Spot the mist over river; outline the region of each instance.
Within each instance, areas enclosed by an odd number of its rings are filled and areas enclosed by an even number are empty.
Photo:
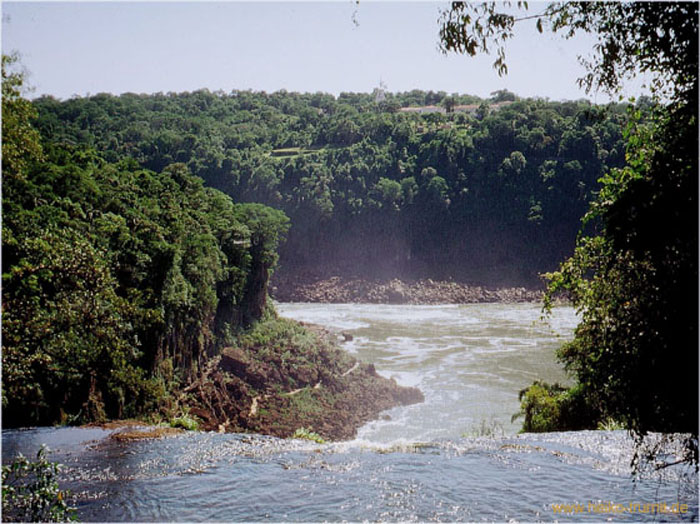
[[[62,486],[71,490],[82,521],[602,521],[698,521],[697,473],[681,467],[671,467],[633,479],[630,464],[634,443],[625,431],[593,431],[519,435],[520,420],[510,421],[519,408],[518,391],[538,379],[563,382],[567,379],[555,356],[556,347],[571,337],[578,318],[570,307],[557,308],[547,322],[541,322],[539,305],[481,304],[453,306],[408,306],[352,304],[278,304],[278,311],[284,316],[329,327],[353,336],[343,347],[362,361],[373,363],[379,373],[403,385],[420,387],[425,396],[425,403],[391,409],[381,419],[363,426],[354,441],[325,444],[252,435],[190,432],[161,440],[120,442],[107,438],[109,430],[80,428],[42,428],[3,431],[3,462],[20,452],[33,456],[42,442],[52,448],[51,459],[63,463]],[[661,513],[651,510],[651,504],[687,504],[685,513]]]

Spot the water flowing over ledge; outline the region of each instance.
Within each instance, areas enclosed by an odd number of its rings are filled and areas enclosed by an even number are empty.
[[[664,520],[698,520],[697,473],[683,469],[669,468],[632,480],[628,459],[634,444],[625,431],[530,434],[497,438],[479,437],[420,442],[373,443],[361,440],[321,445],[312,442],[242,434],[187,433],[160,440],[121,442],[107,438],[109,430],[72,428],[41,428],[3,433],[3,460],[19,451],[29,453],[42,442],[54,449],[50,457],[66,465],[62,476],[83,521],[470,521],[478,520],[505,521],[566,520],[566,515],[554,514],[553,505],[577,503],[594,509],[604,503],[626,504],[645,503],[687,504],[688,513],[664,515]],[[659,520],[659,514],[617,514],[615,520]],[[575,519],[601,520],[601,514],[586,510]]]
[[[113,430],[94,428],[43,428],[3,431],[3,462],[10,460],[18,451],[32,456],[43,442],[53,450],[49,459],[63,463],[62,487],[73,491],[72,499],[83,521],[287,521],[390,521],[604,521],[698,521],[698,472],[679,466],[644,471],[636,478],[632,474],[633,439],[624,431],[591,431],[516,435],[520,425],[509,418],[518,408],[517,391],[537,378],[554,381],[567,379],[553,354],[560,343],[569,338],[578,320],[572,308],[562,306],[544,323],[539,307],[533,304],[485,304],[434,306],[391,306],[360,304],[279,304],[280,315],[317,324],[345,334],[343,348],[365,365],[372,362],[378,373],[395,379],[401,385],[419,387],[426,397],[423,403],[393,408],[360,428],[356,439],[326,444],[248,434],[187,432],[160,439],[125,441],[109,438]],[[653,507],[687,505],[686,512],[659,514]],[[672,463],[679,452],[671,441],[661,456]],[[629,511],[612,515],[603,511],[624,507]]]

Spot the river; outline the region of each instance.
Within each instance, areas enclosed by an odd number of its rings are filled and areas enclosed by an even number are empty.
[[[518,392],[538,379],[565,383],[567,379],[561,365],[556,361],[555,352],[563,340],[570,339],[578,321],[572,307],[557,308],[546,322],[542,320],[541,307],[531,304],[482,304],[426,306],[392,306],[369,304],[283,304],[277,307],[281,315],[338,329],[353,336],[353,340],[342,346],[361,360],[373,363],[380,374],[394,379],[401,385],[418,387],[425,394],[425,402],[405,408],[398,408],[387,413],[391,420],[381,420],[365,426],[359,433],[359,438],[370,442],[421,441],[493,432],[497,434],[514,434],[519,430],[522,420],[510,421],[519,410]]]
[[[422,404],[392,409],[360,429],[356,440],[325,445],[253,435],[190,433],[162,440],[121,443],[107,438],[109,430],[79,428],[36,428],[3,432],[3,462],[19,452],[32,455],[43,442],[52,449],[51,458],[64,464],[62,483],[71,490],[82,521],[407,521],[698,520],[697,473],[675,466],[634,478],[629,465],[634,443],[625,431],[597,431],[518,435],[519,421],[511,422],[511,416],[519,410],[518,391],[536,379],[565,382],[567,378],[555,358],[555,349],[571,336],[577,320],[572,308],[557,308],[551,320],[542,323],[537,305],[390,306],[378,305],[279,304],[281,315],[324,325],[353,335],[343,346],[360,360],[374,363],[378,372],[404,385],[418,386],[427,398]],[[660,506],[650,504],[687,504],[687,512],[658,514]]]

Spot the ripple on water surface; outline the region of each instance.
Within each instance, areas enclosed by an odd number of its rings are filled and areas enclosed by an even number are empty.
[[[402,435],[415,439],[456,438],[487,423],[510,435],[518,432],[520,422],[512,422],[511,418],[520,408],[518,392],[536,379],[564,383],[567,379],[561,365],[556,361],[555,353],[561,342],[571,336],[577,318],[572,308],[559,308],[547,323],[541,321],[541,307],[536,304],[484,304],[421,306],[407,305],[400,306],[368,304],[279,304],[278,309],[282,315],[300,320],[308,320],[336,329],[342,323],[355,338],[342,346],[361,360],[372,363],[381,375],[394,379],[401,385],[419,387],[427,400],[421,405],[395,409],[386,413],[392,420],[382,420],[368,425],[360,431],[360,435],[374,441],[391,441]],[[403,428],[396,422],[405,422]]]
[[[385,445],[358,440],[326,445],[258,436],[192,433],[161,440],[120,443],[99,435],[66,428],[41,428],[30,432],[10,431],[3,434],[3,452],[23,450],[28,453],[35,443],[46,442],[54,450],[51,457],[67,465],[63,474],[67,486],[76,493],[82,520],[137,521],[349,521],[380,520],[398,521],[541,520],[567,520],[553,514],[552,504],[646,503],[688,503],[691,512],[682,516],[670,515],[670,519],[697,519],[697,474],[672,468],[633,482],[628,460],[634,444],[625,432],[574,432],[495,438],[469,438],[441,440],[423,444],[404,440]],[[653,520],[652,515],[621,515],[622,520]],[[581,514],[576,520],[600,520],[601,514]]]
[[[281,304],[280,314],[350,332],[355,339],[342,346],[401,384],[420,387],[427,399],[424,403],[388,410],[381,419],[361,427],[357,440],[326,445],[259,436],[188,433],[161,440],[122,443],[108,438],[106,429],[44,428],[3,432],[3,461],[20,452],[33,456],[42,442],[53,448],[52,458],[66,465],[61,480],[74,493],[81,521],[505,521],[572,520],[572,515],[553,513],[552,504],[583,504],[575,520],[604,521],[609,515],[587,511],[588,504],[688,503],[690,511],[684,515],[664,515],[664,520],[698,520],[697,473],[672,467],[633,481],[629,465],[634,441],[624,432],[581,432],[463,438],[462,434],[483,434],[484,430],[514,434],[519,428],[509,420],[519,407],[517,392],[537,378],[556,382],[566,378],[553,353],[571,335],[577,319],[571,308],[559,310],[548,326],[539,322],[540,312],[537,305],[412,306]],[[659,520],[658,514],[615,514],[614,520]]]

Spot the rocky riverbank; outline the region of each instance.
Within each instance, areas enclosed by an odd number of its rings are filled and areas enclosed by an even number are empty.
[[[272,290],[272,297],[281,302],[353,303],[418,304],[457,304],[497,302],[504,303],[535,302],[542,301],[543,291],[521,287],[490,288],[449,281],[435,281],[430,279],[410,280],[391,279],[387,280],[352,278],[334,276],[329,278],[297,277],[284,277],[275,281]]]
[[[200,419],[202,429],[224,432],[254,432],[287,438],[302,427],[317,433],[327,440],[352,439],[361,425],[379,416],[380,412],[395,406],[421,402],[425,399],[418,389],[398,386],[395,381],[379,376],[372,365],[359,362],[337,346],[338,334],[317,326],[303,325],[286,319],[272,319],[261,323],[252,333],[241,337],[239,345],[226,348],[203,368],[197,378],[183,392],[184,403],[191,414]]]

